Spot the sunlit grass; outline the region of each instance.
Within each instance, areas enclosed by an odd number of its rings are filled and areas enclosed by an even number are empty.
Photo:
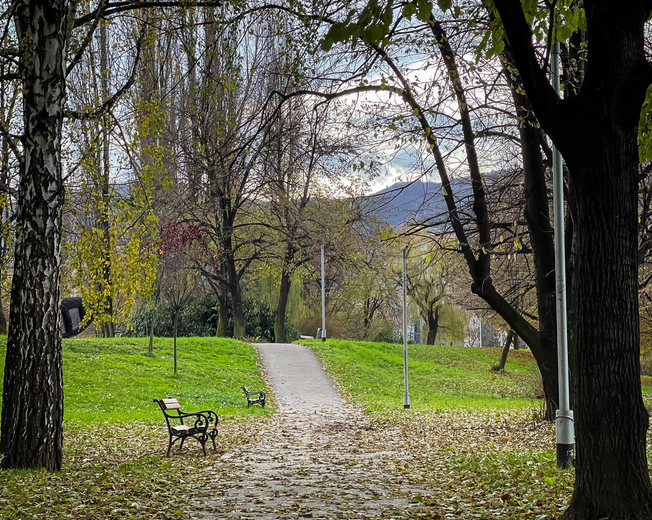
[[[209,338],[178,338],[178,373],[173,374],[173,340],[169,338],[155,338],[153,355],[148,354],[148,338],[129,338],[97,339],[65,339],[63,345],[64,373],[64,422],[93,423],[125,421],[162,421],[161,410],[152,400],[167,397],[176,397],[187,411],[199,409],[214,409],[219,415],[233,416],[270,413],[257,406],[247,410],[245,398],[240,386],[244,384],[253,389],[262,389],[264,385],[256,361],[256,354],[252,345],[227,339]],[[6,338],[2,337],[0,349],[0,372],[4,369]]]
[[[70,519],[89,518],[104,519],[135,518],[180,519],[189,517],[189,499],[200,491],[215,471],[210,469],[228,449],[256,438],[273,410],[273,405],[263,410],[258,406],[248,409],[240,386],[244,384],[253,389],[264,389],[253,346],[228,339],[204,338],[178,338],[178,374],[173,373],[173,339],[156,337],[152,356],[148,352],[148,339],[117,338],[112,339],[70,339],[63,342],[64,388],[64,464],[61,472],[51,473],[35,470],[0,471],[0,520],[21,518]],[[188,441],[182,451],[174,450],[173,458],[166,458],[167,432],[162,413],[153,398],[176,397],[186,410],[214,409],[221,420],[217,453],[208,448],[208,457],[203,457],[199,443]],[[4,370],[6,337],[0,337],[0,375]],[[188,473],[195,478],[179,478]]]
[[[439,411],[459,408],[490,409],[523,408],[542,409],[544,403],[536,397],[542,393],[536,362],[529,351],[510,351],[504,374],[490,370],[500,359],[500,349],[418,345],[408,345],[409,388],[412,408]],[[396,409],[403,406],[404,381],[403,368],[403,346],[398,344],[329,340],[325,342],[314,340],[301,340],[314,350],[343,391],[370,410]],[[643,386],[646,399],[652,392],[652,386]]]

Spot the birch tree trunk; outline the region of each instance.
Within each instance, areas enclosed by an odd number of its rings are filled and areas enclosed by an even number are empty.
[[[50,471],[58,471],[62,465],[63,421],[62,355],[60,334],[59,289],[62,212],[64,197],[61,160],[61,139],[65,97],[65,72],[67,4],[66,0],[32,0],[19,3],[15,11],[15,24],[22,51],[20,67],[23,92],[24,152],[18,202],[17,238],[11,299],[10,327],[7,344],[0,439],[0,451],[3,456],[2,465],[6,468],[44,468]]]

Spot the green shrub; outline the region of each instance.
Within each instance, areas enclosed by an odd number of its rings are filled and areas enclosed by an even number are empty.
[[[178,337],[207,337],[214,336],[216,332],[218,317],[217,313],[218,305],[215,299],[208,297],[204,297],[189,301],[179,315]],[[154,335],[164,337],[172,337],[174,332],[172,306],[167,302],[162,302],[155,308],[148,308],[134,314],[131,320],[132,329],[127,331],[122,335],[136,337],[143,337],[149,334],[150,322],[154,321]],[[274,342],[274,330],[275,310],[265,301],[246,297],[243,301],[247,337],[266,342]],[[287,340],[292,341],[298,339],[298,332],[294,325],[286,322]],[[233,320],[230,312],[225,330],[228,337],[233,335]]]
[[[217,306],[215,301],[209,298],[203,298],[190,301],[180,312],[178,327],[178,337],[207,337],[215,335],[217,324]],[[172,306],[167,302],[163,302],[154,308],[147,308],[133,315],[131,321],[132,330],[125,331],[124,336],[143,337],[149,335],[149,328],[153,319],[154,325],[154,335],[162,337],[170,337],[174,335]]]
[[[370,340],[374,342],[389,343],[394,343],[396,340],[394,334],[394,328],[392,322],[387,320],[377,321],[372,324],[372,330],[370,334]]]

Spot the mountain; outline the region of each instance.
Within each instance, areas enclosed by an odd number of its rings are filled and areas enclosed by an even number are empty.
[[[389,187],[368,196],[369,210],[375,213],[378,218],[395,227],[429,220],[434,223],[446,220],[448,212],[441,184],[436,182],[413,181],[415,182],[398,182]],[[470,193],[470,184],[468,179],[457,179],[451,182],[451,188],[456,200],[467,197]]]

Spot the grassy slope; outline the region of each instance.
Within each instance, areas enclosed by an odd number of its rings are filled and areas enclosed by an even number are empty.
[[[541,407],[540,401],[532,400],[541,390],[537,388],[537,366],[529,352],[510,353],[504,374],[494,373],[489,369],[498,363],[501,349],[483,349],[442,346],[409,345],[409,377],[411,404],[414,408],[441,410],[460,407],[487,408]],[[403,345],[331,340],[324,343],[316,340],[305,341],[315,352],[341,387],[357,401],[370,409],[395,409],[403,403]],[[652,387],[644,386],[644,392],[649,395],[652,391]]]
[[[169,338],[156,338],[153,357],[147,354],[148,339],[139,338],[120,338],[104,340],[94,339],[72,339],[64,341],[64,384],[65,406],[64,414],[66,422],[89,423],[141,420],[159,422],[163,420],[160,409],[151,401],[155,398],[176,397],[187,411],[199,409],[214,409],[221,415],[266,414],[259,406],[248,410],[240,385],[245,384],[254,390],[264,387],[256,361],[256,356],[252,346],[232,340],[211,338],[178,338],[178,373],[173,375],[173,341]],[[6,338],[2,337],[0,347],[0,374],[4,368]]]

